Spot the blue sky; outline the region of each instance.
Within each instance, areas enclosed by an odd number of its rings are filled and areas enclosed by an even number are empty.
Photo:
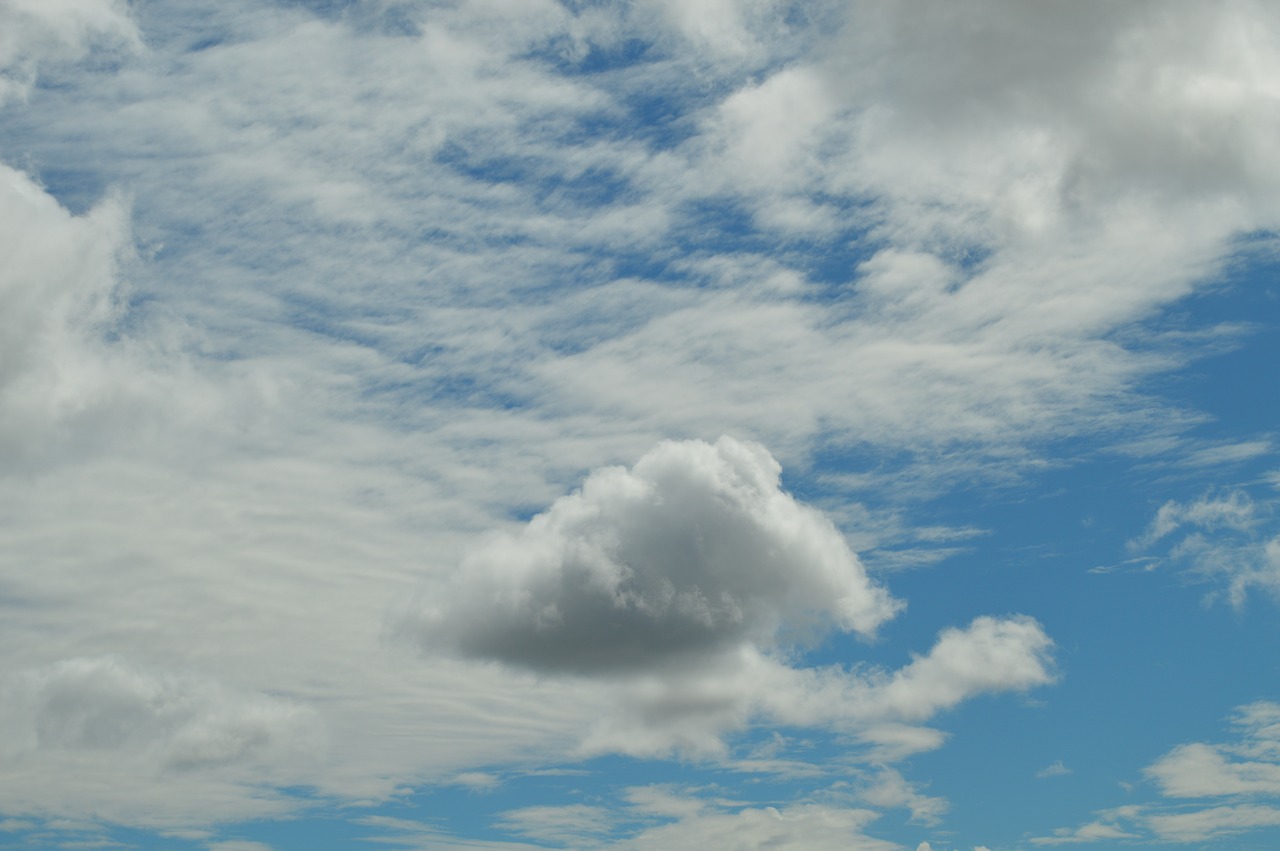
[[[1266,3],[742,0],[367,0],[0,0],[0,846],[261,851],[312,848],[1025,851],[1050,847],[1271,849],[1280,845],[1280,460],[1274,375],[1280,352],[1280,14]]]

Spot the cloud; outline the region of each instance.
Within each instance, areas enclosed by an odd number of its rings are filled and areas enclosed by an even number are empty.
[[[624,789],[624,804],[615,808],[577,804],[523,808],[503,813],[495,828],[558,846],[633,851],[701,849],[711,847],[742,851],[764,847],[790,851],[889,851],[901,846],[865,835],[864,830],[878,815],[865,809],[798,801],[787,805],[753,804],[714,798],[705,789],[698,793],[676,788],[651,786]],[[375,841],[406,847],[524,849],[538,847],[515,842],[458,839],[424,823],[375,816],[361,819],[359,823],[389,831]]]
[[[1048,778],[1067,775],[1072,773],[1071,769],[1066,767],[1060,759],[1052,764],[1036,772],[1035,776],[1039,779],[1043,779]]]
[[[1280,535],[1275,535],[1271,519],[1272,503],[1256,501],[1244,491],[1237,490],[1224,494],[1209,494],[1193,502],[1185,503],[1170,501],[1162,505],[1142,536],[1130,542],[1130,549],[1147,548],[1179,532],[1184,533],[1169,547],[1167,558],[1172,561],[1185,563],[1195,572],[1209,578],[1225,581],[1227,598],[1237,607],[1243,605],[1250,589],[1258,587],[1274,596],[1280,596]]]
[[[1280,808],[1257,800],[1280,798],[1280,703],[1260,701],[1238,707],[1232,723],[1239,736],[1232,742],[1217,744],[1195,743],[1178,745],[1142,772],[1157,784],[1163,797],[1177,801],[1177,807],[1166,804],[1132,805],[1101,811],[1099,819],[1074,829],[1062,827],[1051,835],[1032,839],[1034,844],[1049,845],[1143,838],[1144,833],[1167,842],[1205,842],[1260,828],[1280,825]],[[1226,800],[1206,806],[1206,799]]]
[[[1164,813],[1150,816],[1148,821],[1153,831],[1163,840],[1179,842],[1196,842],[1218,839],[1263,827],[1280,826],[1280,808],[1261,805],[1242,804],[1240,805],[1215,807],[1194,812]]]
[[[1147,547],[1172,533],[1182,526],[1188,524],[1207,530],[1226,529],[1240,531],[1250,529],[1257,521],[1255,505],[1248,495],[1241,491],[1234,491],[1222,496],[1208,495],[1192,503],[1185,504],[1170,500],[1161,506],[1148,528],[1141,537],[1131,543],[1132,548]]]
[[[878,466],[859,481],[873,496],[1039,464],[1043,440],[1179,427],[1158,402],[1135,395],[1143,378],[1190,356],[1165,338],[1120,336],[1196,288],[1238,232],[1275,221],[1272,12],[1261,4],[1090,6],[1077,14],[1007,3],[859,5],[847,27],[830,26],[834,5],[751,2],[367,4],[212,3],[188,20],[182,3],[132,4],[149,53],[114,72],[56,67],[94,45],[129,47],[134,27],[122,2],[6,2],[0,32],[5,142],[54,188],[8,169],[0,186],[0,256],[16,260],[0,285],[0,445],[5,473],[3,499],[10,537],[2,578],[4,670],[112,651],[180,671],[197,658],[235,695],[302,694],[324,708],[338,756],[308,779],[347,801],[386,797],[403,782],[501,764],[515,753],[560,760],[577,745],[663,754],[674,742],[714,751],[725,731],[761,718],[836,726],[886,761],[941,746],[945,734],[918,724],[973,694],[1031,687],[1052,680],[1049,637],[1026,618],[982,619],[952,631],[905,669],[805,668],[795,650],[821,634],[870,633],[894,607],[824,520],[768,483],[770,462],[748,452],[733,488],[677,469],[670,482],[716,530],[724,560],[746,541],[779,544],[795,575],[764,569],[696,576],[702,599],[663,565],[634,576],[617,569],[607,532],[635,534],[627,554],[655,551],[642,532],[694,526],[633,492],[637,470],[610,473],[593,484],[626,517],[576,517],[587,493],[560,502],[534,527],[464,554],[475,533],[550,503],[583,469],[637,456],[663,436],[759,435],[800,474],[827,450],[869,449]],[[281,741],[228,707],[229,729],[195,711],[174,729],[210,731],[210,750],[179,772],[174,738],[124,725],[125,749],[61,746],[31,759],[79,783],[56,783],[21,760],[0,770],[8,802],[27,811],[126,813],[128,796],[197,822],[299,807],[255,786],[199,780],[252,773],[261,751],[234,741]],[[384,606],[425,578],[443,606],[415,628],[471,661],[426,660],[413,670],[376,643]],[[586,648],[566,648],[570,634],[621,610],[625,630]],[[162,694],[204,693],[146,669]],[[260,378],[264,392],[236,396],[229,374]],[[547,563],[501,549],[545,544]],[[190,333],[174,346],[161,314]],[[857,591],[865,605],[855,618],[841,596]],[[489,577],[448,578],[460,563]],[[485,590],[513,594],[490,608]],[[59,85],[32,88],[37,71]]]
[[[860,790],[858,794],[860,800],[871,806],[885,808],[904,808],[910,811],[912,822],[930,825],[937,825],[949,808],[949,804],[945,798],[924,795],[893,768],[883,767],[870,779],[869,784]]]
[[[536,840],[560,845],[577,846],[588,845],[611,832],[614,826],[612,814],[605,808],[580,804],[557,806],[535,806],[506,811],[499,815],[496,826],[504,830]]]
[[[929,652],[894,672],[868,667],[797,668],[749,650],[718,668],[643,675],[616,685],[616,708],[589,730],[581,748],[585,753],[618,752],[651,757],[674,749],[720,755],[725,749],[720,736],[755,721],[798,726],[821,726],[848,731],[867,742],[878,759],[890,760],[939,746],[945,737],[936,731],[914,726],[978,694],[1025,690],[1052,682],[1051,641],[1033,619],[978,618],[966,628],[945,630]]]
[[[779,489],[779,466],[762,446],[723,437],[714,444],[697,441],[661,443],[629,469],[614,467],[592,472],[579,492],[560,499],[515,534],[501,534],[471,553],[449,583],[435,585],[397,621],[397,630],[429,651],[598,683],[617,705],[587,731],[580,748],[585,753],[663,754],[672,749],[723,754],[723,734],[762,719],[793,725],[822,725],[862,731],[881,754],[937,746],[939,733],[910,727],[977,694],[1025,689],[1052,682],[1051,640],[1030,617],[976,618],[968,627],[944,630],[931,650],[898,670],[797,667],[795,654],[832,629],[869,636],[901,606],[870,580],[838,531],[819,513]]]
[[[540,672],[609,675],[673,665],[700,666],[751,647],[769,649],[790,643],[807,643],[828,630],[854,631],[868,637],[901,606],[871,581],[831,521],[779,489],[780,467],[763,447],[722,436],[714,445],[698,441],[662,443],[629,469],[609,468],[592,473],[578,493],[562,498],[516,535],[499,537],[468,557],[459,568],[457,582],[413,615],[410,628],[425,647],[521,666]]]
[[[93,431],[86,426],[124,415],[130,397],[146,382],[131,369],[121,347],[108,345],[104,338],[121,312],[117,269],[132,250],[127,210],[118,198],[107,198],[85,216],[73,217],[26,175],[0,163],[0,253],[7,257],[6,273],[0,281],[0,403],[0,446],[6,447],[7,467],[47,457],[75,445],[74,441],[57,441],[58,435],[79,425],[80,437]]]
[[[283,698],[234,692],[211,680],[152,672],[112,657],[71,659],[10,675],[3,681],[0,707],[0,753],[11,767],[0,779],[8,806],[20,811],[79,813],[86,801],[99,816],[128,823],[139,818],[158,825],[186,818],[189,802],[182,797],[202,789],[211,805],[224,804],[231,786],[243,783],[296,782],[313,770],[325,746],[326,732],[317,713]],[[264,795],[248,812],[272,810],[272,795]],[[177,801],[156,793],[161,786],[173,791]],[[128,773],[127,782],[115,775],[119,770]]]
[[[1121,840],[1142,838],[1140,834],[1119,825],[1115,822],[1126,814],[1115,813],[1106,818],[1091,822],[1074,829],[1063,828],[1056,831],[1050,836],[1033,837],[1030,841],[1036,845],[1059,845],[1098,842],[1112,842]]]
[[[1180,745],[1143,771],[1147,776],[1157,782],[1167,797],[1212,797],[1238,795],[1259,795],[1280,797],[1280,704],[1261,701],[1238,708],[1234,724],[1241,737],[1238,742],[1224,745],[1197,743]]]
[[[725,808],[709,806],[669,824],[648,828],[635,837],[609,846],[622,851],[647,851],[651,849],[669,849],[681,851],[713,847],[739,851],[764,847],[786,851],[887,851],[898,848],[897,844],[868,837],[862,831],[877,815],[871,811],[814,804],[796,804],[785,807],[759,807]]]
[[[123,0],[9,0],[0,7],[0,107],[10,100],[27,98],[35,80],[38,65],[43,62],[72,61],[82,58],[92,48],[140,50],[142,41]]]

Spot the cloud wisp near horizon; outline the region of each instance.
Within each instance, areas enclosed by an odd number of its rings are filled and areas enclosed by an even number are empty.
[[[0,0],[0,837],[27,848],[89,843],[232,850],[374,843],[433,848],[1026,848],[1057,844],[1263,843],[1278,837],[1275,729],[1280,550],[1275,259],[1280,203],[1280,15],[1264,3],[779,0]]]

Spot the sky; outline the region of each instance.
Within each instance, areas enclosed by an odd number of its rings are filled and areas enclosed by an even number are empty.
[[[637,851],[1031,851],[1043,848],[1280,848],[1280,239],[1280,6],[1260,0],[629,0],[0,0],[0,847],[259,851],[320,848]]]

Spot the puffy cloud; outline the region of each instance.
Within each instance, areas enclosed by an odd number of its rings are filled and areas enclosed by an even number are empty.
[[[1171,797],[1210,797],[1240,795],[1264,795],[1280,797],[1280,704],[1262,701],[1239,708],[1234,724],[1241,735],[1239,742],[1223,745],[1195,743],[1178,746],[1144,771],[1159,784],[1164,794]]]
[[[872,806],[886,808],[905,808],[911,812],[911,821],[931,825],[937,824],[950,807],[946,799],[924,795],[898,772],[892,768],[882,767],[870,781],[868,785],[859,791],[859,799]]]
[[[915,725],[978,694],[1025,690],[1052,682],[1051,641],[1036,621],[1020,618],[1002,620],[983,617],[963,629],[946,629],[929,653],[896,671],[854,667],[797,668],[750,650],[714,669],[667,672],[645,676],[617,685],[617,708],[590,729],[582,747],[588,753],[614,751],[645,756],[661,754],[673,748],[714,753],[723,752],[722,734],[761,719],[785,725],[831,727],[848,731],[870,744],[876,757],[887,761],[941,745],[942,733]]]
[[[74,815],[88,809],[109,820],[163,824],[190,820],[194,797],[203,793],[209,806],[247,814],[268,812],[279,806],[267,792],[253,802],[236,801],[240,784],[300,782],[317,764],[327,740],[324,725],[316,712],[284,698],[231,691],[216,681],[149,671],[112,657],[71,659],[10,675],[0,685],[0,753],[9,768],[0,777],[0,791],[12,810]]]
[[[284,699],[229,693],[215,682],[151,673],[113,658],[79,658],[19,674],[6,682],[5,749],[12,758],[35,753],[116,753],[127,759],[141,759],[160,772],[185,771],[234,764],[264,765],[293,750],[304,753],[315,749],[323,739],[317,715]]]
[[[65,61],[78,59],[94,47],[120,47],[137,50],[141,44],[141,38],[129,16],[125,0],[6,0],[0,7],[0,106],[10,99],[26,97],[35,78],[38,63],[45,61]]]
[[[943,630],[933,648],[896,671],[862,667],[798,667],[805,644],[833,629],[869,635],[901,606],[870,580],[836,528],[818,512],[779,489],[779,466],[762,446],[725,437],[712,444],[699,441],[661,443],[629,469],[614,466],[591,473],[580,491],[560,499],[516,533],[496,536],[467,557],[450,582],[438,584],[397,621],[399,631],[428,650],[597,683],[617,706],[586,731],[581,751],[657,755],[676,750],[723,754],[723,734],[764,718],[780,724],[833,726],[857,733],[883,757],[937,747],[942,735],[915,725],[979,693],[1026,689],[1052,682],[1052,642],[1037,622],[1027,617],[979,617],[966,627]]]
[[[953,628],[944,631],[932,650],[869,690],[868,702],[877,714],[905,720],[922,720],[977,693],[1027,688],[1051,682],[1053,678],[1049,656],[1053,642],[1034,619],[1023,617],[1001,619],[980,616],[966,629]]]
[[[832,628],[869,636],[900,607],[885,590],[871,581],[832,522],[779,489],[779,464],[759,445],[722,437],[714,445],[699,441],[662,443],[630,468],[605,468],[590,475],[579,492],[563,498],[517,533],[493,540],[463,561],[453,586],[443,588],[410,620],[410,627],[424,646],[549,672],[608,675],[675,665],[700,665],[753,648],[803,643]]]
[[[6,257],[6,272],[0,280],[0,412],[0,445],[7,446],[10,459],[35,456],[51,435],[90,412],[109,411],[126,378],[118,367],[119,354],[103,344],[103,335],[118,316],[120,302],[117,274],[119,262],[130,250],[127,209],[116,199],[107,199],[85,216],[73,217],[26,175],[0,163],[0,254]]]
[[[1239,735],[1234,741],[1216,744],[1194,743],[1179,745],[1144,770],[1144,774],[1158,785],[1163,796],[1180,801],[1176,808],[1165,805],[1131,805],[1102,811],[1096,820],[1077,828],[1061,828],[1049,836],[1032,839],[1034,844],[1049,845],[1140,838],[1145,832],[1163,841],[1182,842],[1209,841],[1263,827],[1280,826],[1280,808],[1255,800],[1280,798],[1280,703],[1260,701],[1239,707],[1232,722]],[[1206,807],[1203,799],[1226,799]]]
[[[1207,6],[1191,2],[1080,3],[1069,6],[1029,6],[1008,0],[973,0],[961,3],[915,0],[892,5],[854,4],[845,37],[852,43],[831,66],[860,83],[846,87],[868,107],[859,136],[879,177],[905,179],[896,195],[905,202],[929,193],[951,202],[953,221],[968,214],[987,215],[1030,232],[1063,216],[1089,215],[1088,207],[1128,196],[1178,203],[1229,199],[1273,217],[1278,212],[1266,189],[1280,179],[1280,159],[1266,142],[1280,122],[1275,81],[1280,58],[1273,35],[1274,11],[1246,1]],[[1008,157],[982,159],[998,148]]]

